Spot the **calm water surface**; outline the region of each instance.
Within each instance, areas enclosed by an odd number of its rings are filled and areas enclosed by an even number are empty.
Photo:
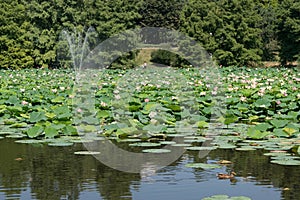
[[[275,199],[300,199],[300,167],[285,167],[269,163],[269,158],[262,155],[264,151],[237,152],[230,150],[212,150],[206,158],[199,158],[197,152],[187,152],[177,161],[155,173],[149,175],[124,173],[107,167],[91,156],[82,156],[74,155],[74,151],[85,150],[83,146],[79,144],[69,147],[53,147],[15,143],[10,139],[2,139],[0,143],[0,199],[20,199],[24,200],[35,199],[55,200],[60,199],[103,199],[112,200],[125,199],[150,200],[163,199],[194,200],[217,194],[225,194],[231,196],[247,196],[255,200]],[[221,159],[231,160],[235,163],[220,169],[208,170],[186,168],[185,164],[193,162],[206,162],[211,163]],[[233,169],[237,174],[236,179],[232,181],[228,180],[218,180],[216,176],[218,172],[228,172]]]

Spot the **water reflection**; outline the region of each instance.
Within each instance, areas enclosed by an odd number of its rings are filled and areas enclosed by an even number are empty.
[[[203,158],[198,158],[198,152],[187,152],[177,161],[155,173],[151,172],[151,164],[140,174],[133,174],[117,171],[107,167],[91,156],[82,156],[74,155],[74,151],[85,150],[80,143],[72,147],[61,147],[35,146],[23,144],[17,144],[12,140],[0,140],[0,199],[109,199],[171,199],[198,199],[215,194],[226,194],[235,195],[242,194],[257,199],[277,199],[281,197],[287,200],[296,199],[300,196],[300,167],[284,167],[269,163],[268,157],[262,155],[264,151],[236,152],[229,150],[217,150],[210,152],[208,156]],[[210,170],[192,169],[184,167],[185,163],[196,162],[211,162],[222,159],[231,160],[233,164],[217,170]],[[218,170],[226,171],[233,170],[238,174],[236,184],[227,180],[219,180],[215,177]]]

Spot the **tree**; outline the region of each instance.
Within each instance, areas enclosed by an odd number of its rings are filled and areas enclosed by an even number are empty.
[[[26,18],[26,10],[24,5],[20,3],[16,0],[12,1],[5,1],[1,3],[0,16],[1,21],[0,32],[1,33],[0,40],[0,68],[13,68],[32,67],[34,62],[32,57],[33,41],[32,34],[33,28]]]
[[[278,32],[278,36],[280,44],[280,53],[281,63],[284,65],[288,63],[286,62],[290,62],[295,61],[300,59],[300,1],[288,0],[286,1],[281,1],[280,6],[280,14],[278,28],[277,27]]]
[[[258,27],[258,22],[262,20],[255,9],[255,4],[253,0],[235,0],[205,1],[190,0],[189,3],[185,7],[181,17],[182,31],[186,32],[189,36],[193,37],[202,44],[205,49],[212,54],[219,64],[224,66],[235,65],[250,65],[261,61],[262,50],[262,40],[259,36],[261,31]]]
[[[259,24],[259,28],[261,29],[261,36],[263,44],[263,47],[262,52],[263,50],[262,59],[264,61],[276,61],[280,58],[278,58],[279,46],[277,33],[278,17],[279,5],[278,0],[268,0],[260,1],[262,0],[258,0],[254,3],[256,3],[256,10],[257,8],[259,14],[262,18],[262,19]]]

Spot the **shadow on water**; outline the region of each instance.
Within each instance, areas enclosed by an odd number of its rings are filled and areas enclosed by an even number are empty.
[[[159,171],[153,176],[145,177],[141,174],[134,174],[126,173],[114,170],[107,167],[91,156],[82,156],[74,155],[75,151],[84,149],[81,144],[77,144],[71,147],[49,147],[45,144],[43,147],[16,143],[12,140],[0,140],[0,199],[109,199],[144,199],[163,198],[181,199],[185,192],[191,197],[186,199],[200,199],[205,196],[209,196],[215,194],[222,194],[222,191],[233,190],[232,195],[237,194],[235,191],[241,190],[243,186],[256,188],[255,193],[259,193],[259,191],[268,190],[268,193],[257,194],[253,195],[250,188],[248,196],[254,199],[258,199],[256,195],[263,199],[276,199],[280,198],[288,200],[293,199],[297,199],[300,195],[300,167],[285,167],[269,163],[269,158],[263,155],[263,151],[240,152],[229,150],[212,150],[206,158],[198,158],[198,152],[194,151],[186,152],[180,159],[169,166]],[[191,162],[211,162],[224,159],[232,161],[234,163],[218,170],[225,171],[234,170],[237,174],[237,182],[233,182],[218,180],[215,175],[217,171],[212,170],[192,169],[184,167],[185,164]]]

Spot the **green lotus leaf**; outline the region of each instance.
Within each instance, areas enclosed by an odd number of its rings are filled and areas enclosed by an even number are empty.
[[[215,164],[198,163],[189,163],[184,166],[191,168],[195,168],[210,169],[221,168],[222,166]]]
[[[15,123],[9,126],[12,128],[24,128],[28,127],[28,124],[24,122],[20,122],[22,123]]]
[[[106,118],[110,116],[110,112],[109,112],[105,110],[101,110],[97,112],[97,117],[101,119],[102,118]]]
[[[253,147],[239,147],[241,148],[237,148],[234,150],[241,151],[252,151],[257,149]]]
[[[14,142],[18,143],[27,144],[31,144],[44,143],[44,141],[42,140],[29,139],[27,140],[17,140]]]
[[[244,196],[238,196],[234,197],[232,197],[228,200],[251,200],[251,198]]]
[[[165,125],[157,125],[149,124],[143,127],[143,130],[148,131],[152,133],[160,133],[166,130],[167,129]]]
[[[147,153],[168,153],[172,151],[168,149],[144,149],[146,150],[142,150],[142,152]]]
[[[56,129],[53,125],[46,127],[44,131],[45,133],[45,137],[48,138],[53,138],[59,134],[58,131],[57,127]]]
[[[288,124],[290,122],[288,120],[284,120],[274,119],[269,122],[275,127],[278,128],[282,128]]]
[[[128,145],[130,146],[143,147],[154,147],[161,146],[161,144],[159,143],[145,142],[140,142],[136,143],[132,143]]]
[[[205,121],[198,121],[197,124],[198,128],[208,128],[209,126],[209,124]]]
[[[28,137],[33,138],[34,138],[40,135],[44,130],[44,128],[42,126],[36,125],[32,127],[27,130],[27,133]]]
[[[66,126],[64,126],[63,130],[62,130],[64,135],[77,135],[78,133],[76,128],[72,126],[68,125]]]
[[[32,112],[31,114],[30,112],[30,116],[29,120],[31,123],[35,123],[40,121],[45,120],[47,119],[45,115],[45,112]]]
[[[184,149],[195,151],[209,151],[217,149],[217,147],[208,147],[203,146],[199,147],[187,147]]]
[[[52,143],[48,143],[48,146],[62,147],[66,147],[71,146],[74,144],[70,142],[54,142]]]
[[[299,160],[289,159],[275,159],[277,160],[272,160],[271,163],[273,163],[281,165],[294,166],[298,166],[300,165],[300,161]]]
[[[73,153],[76,155],[99,155],[100,153],[101,152],[91,151],[78,151]]]

